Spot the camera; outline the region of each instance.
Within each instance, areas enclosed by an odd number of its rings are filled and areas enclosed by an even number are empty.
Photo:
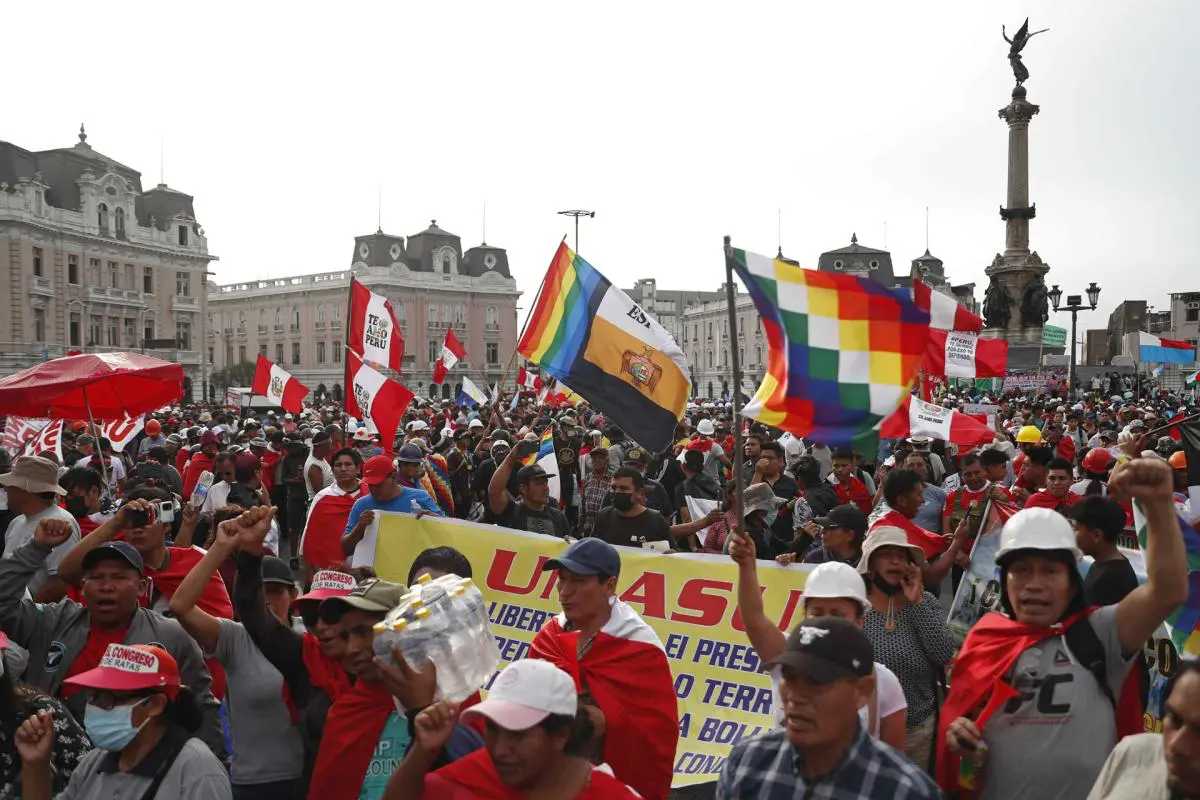
[[[130,528],[144,527],[157,522],[172,523],[175,518],[175,504],[174,500],[151,502],[150,510],[134,510],[130,512]]]

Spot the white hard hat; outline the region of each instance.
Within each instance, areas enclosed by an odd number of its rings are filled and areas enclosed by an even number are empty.
[[[418,419],[411,421],[408,425],[409,432],[417,432],[427,430],[429,427],[427,423],[423,420]]]
[[[1060,512],[1047,508],[1029,508],[1017,512],[1005,524],[1001,533],[1000,546],[995,557],[998,562],[1007,555],[1018,550],[1069,551],[1077,562],[1083,557],[1077,545],[1073,529],[1070,522]]]
[[[865,609],[869,606],[862,576],[849,564],[838,562],[826,562],[817,566],[811,571],[806,579],[803,592],[805,599],[820,598],[842,598],[856,600]]]
[[[715,432],[715,426],[711,419],[703,419],[697,424],[696,429],[697,433],[704,436],[712,436]]]

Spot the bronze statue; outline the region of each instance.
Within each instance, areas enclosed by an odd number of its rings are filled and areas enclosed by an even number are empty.
[[[1032,33],[1028,32],[1029,22],[1028,17],[1011,40],[1006,34],[1005,28],[1002,24],[1002,36],[1010,45],[1010,51],[1008,57],[1018,86],[1023,84],[1029,77],[1029,73],[1022,60],[1021,53],[1030,38],[1040,33],[1048,31],[1048,29],[1043,29]]]
[[[1048,318],[1049,308],[1047,291],[1043,278],[1039,276],[1029,282],[1023,291],[1021,307],[1022,325],[1028,327],[1044,325]]]
[[[983,309],[986,327],[993,328],[1006,328],[1010,319],[1009,300],[996,276],[992,276],[991,281],[985,293]]]

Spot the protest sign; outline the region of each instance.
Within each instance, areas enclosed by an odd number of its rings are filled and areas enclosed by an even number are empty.
[[[0,444],[11,454],[20,454],[25,443],[39,435],[51,421],[47,418],[34,418],[11,415],[6,418],[3,435]]]
[[[964,403],[962,409],[963,413],[981,420],[985,421],[988,426],[995,429],[995,417],[999,410],[998,404],[980,403]]]
[[[770,681],[747,639],[736,605],[736,567],[727,556],[672,554],[618,547],[622,560],[617,592],[620,599],[632,606],[659,635],[671,666],[678,700],[680,738],[675,758],[673,786],[715,782],[734,743],[772,729]],[[505,664],[526,657],[534,634],[560,610],[555,594],[556,574],[541,570],[548,559],[563,552],[567,543],[555,538],[463,521],[376,512],[379,525],[374,564],[379,577],[404,583],[414,556],[429,547],[450,545],[463,552],[472,565],[474,580],[486,599],[493,630]],[[759,561],[765,611],[783,629],[791,629],[802,616],[801,593],[810,564],[785,566]]]

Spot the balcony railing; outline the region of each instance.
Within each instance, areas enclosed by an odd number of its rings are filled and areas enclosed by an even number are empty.
[[[191,311],[198,310],[199,303],[197,298],[192,296],[175,294],[172,298],[172,308],[176,310],[187,310]]]
[[[318,321],[314,323],[314,330],[319,331],[324,331],[326,328],[326,322],[322,321]]]
[[[34,275],[31,288],[34,293],[53,295],[53,281],[48,277]]]
[[[102,301],[141,305],[142,301],[141,293],[135,290],[112,287],[89,286],[87,291],[90,298]]]

